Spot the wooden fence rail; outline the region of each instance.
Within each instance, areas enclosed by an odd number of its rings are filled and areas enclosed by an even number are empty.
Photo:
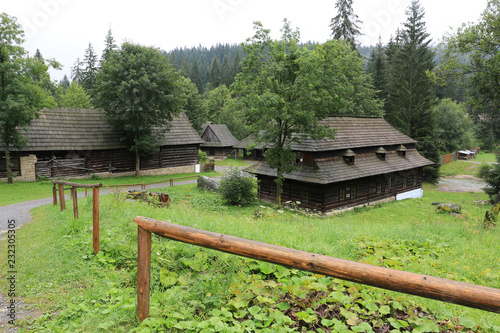
[[[192,228],[138,216],[133,220],[138,226],[138,266],[137,271],[138,293],[138,317],[142,321],[149,315],[151,253],[151,233],[170,239],[268,262],[330,276],[337,278],[390,290],[424,297],[494,312],[500,313],[500,289],[481,286],[430,276],[395,270],[306,252],[269,244]]]
[[[94,254],[98,253],[100,248],[99,241],[99,188],[104,186],[101,183],[97,184],[82,184],[59,180],[53,180],[53,204],[57,206],[58,200],[58,191],[61,210],[63,212],[66,208],[64,190],[71,190],[71,196],[73,203],[73,212],[75,220],[79,218],[78,205],[77,188],[85,188],[85,196],[87,196],[87,189],[92,188],[93,190],[93,242]],[[174,180],[182,179],[197,178],[200,176],[191,176],[176,178],[148,183],[126,184],[110,185],[105,187],[116,187],[116,188],[120,187],[141,186],[142,190],[145,190],[148,185],[164,183],[168,181],[170,186],[173,186]],[[69,186],[68,188],[64,188],[64,186]]]
[[[94,254],[98,253],[100,248],[99,241],[99,188],[103,186],[102,184],[82,184],[67,182],[68,181],[54,180],[53,183],[53,201],[54,205],[57,205],[57,200],[56,185],[58,186],[59,192],[61,211],[64,211],[66,208],[65,203],[64,186],[70,186],[71,191],[71,195],[73,203],[73,208],[74,218],[77,219],[79,218],[78,207],[78,200],[77,189],[80,188],[86,188],[84,189],[93,188],[93,244]]]

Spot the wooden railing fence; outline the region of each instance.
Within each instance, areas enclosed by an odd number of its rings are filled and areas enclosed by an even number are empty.
[[[93,244],[94,254],[98,253],[100,249],[99,240],[99,188],[103,187],[103,184],[83,184],[75,183],[59,180],[53,180],[53,204],[57,206],[59,196],[61,211],[65,211],[66,207],[64,191],[69,189],[71,192],[71,198],[73,202],[73,211],[75,220],[79,218],[78,205],[78,197],[77,192],[78,188],[85,188],[85,197],[87,197],[87,190],[92,187],[93,191]],[[195,176],[191,176],[175,178],[149,183],[123,184],[105,186],[106,188],[115,187],[117,191],[119,187],[141,186],[141,190],[146,190],[146,186],[169,182],[169,186],[174,186],[174,180],[194,178],[198,178],[200,176],[196,175]],[[65,189],[64,186],[70,186]]]
[[[140,321],[144,320],[149,314],[150,281],[151,261],[151,233],[170,239],[229,253],[329,276],[385,289],[424,297],[494,312],[500,313],[500,289],[481,286],[431,276],[412,273],[360,263],[292,249],[231,236],[196,229],[139,216],[133,220],[138,226],[138,260],[137,275],[138,297],[137,310]]]
[[[93,191],[93,244],[94,254],[97,254],[99,251],[99,188],[103,186],[102,184],[82,184],[67,182],[68,181],[54,180],[53,183],[53,204],[57,206],[57,194],[56,185],[58,186],[60,203],[61,211],[66,210],[64,190],[71,189],[71,196],[73,203],[73,208],[74,218],[77,219],[79,218],[78,207],[78,201],[77,188],[85,188],[85,195],[87,195],[87,189],[92,187]],[[64,186],[71,186],[65,189]]]

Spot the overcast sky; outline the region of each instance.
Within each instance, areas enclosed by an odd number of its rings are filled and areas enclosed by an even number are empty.
[[[323,42],[330,38],[330,19],[336,15],[335,0],[176,0],[134,0],[2,0],[1,11],[18,18],[26,33],[25,47],[32,56],[38,47],[45,58],[54,58],[64,65],[63,71],[51,72],[52,79],[61,80],[65,73],[70,77],[70,69],[78,57],[82,58],[90,41],[100,57],[105,37],[110,26],[117,45],[126,40],[149,46],[155,46],[167,51],[178,47],[209,46],[219,43],[240,43],[253,34],[253,22],[259,20],[272,31],[273,37],[280,38],[279,30],[285,17],[292,22],[292,26],[300,29],[302,41]],[[375,45],[380,35],[385,44],[406,19],[405,13],[412,0],[353,0],[353,7],[362,22],[361,31],[365,35],[359,39],[363,45]],[[486,8],[487,0],[462,1],[452,0],[420,0],[426,12],[425,21],[435,44],[448,32],[464,23],[478,21],[482,11]]]

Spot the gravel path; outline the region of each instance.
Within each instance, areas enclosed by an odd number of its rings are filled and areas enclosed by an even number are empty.
[[[9,226],[9,223],[14,224],[16,229],[30,222],[32,217],[30,210],[36,207],[52,203],[53,197],[43,199],[35,200],[0,207],[0,240],[6,237]],[[8,323],[9,319],[7,306],[9,305],[10,300],[4,291],[0,291],[0,332],[5,333],[17,333],[17,327],[9,327]],[[23,302],[21,298],[16,297],[15,302],[16,307],[15,322],[25,317],[35,317],[40,314],[35,309],[31,309]],[[161,183],[147,186],[147,190],[169,187],[169,183]],[[112,187],[99,190],[99,195],[105,195],[113,192],[116,189]],[[175,185],[180,185],[196,183],[197,179],[175,182]],[[216,171],[223,172],[228,168],[216,166]],[[140,186],[126,188],[129,190],[140,190]],[[71,196],[66,195],[67,203]],[[93,195],[91,190],[88,195]],[[220,177],[215,177],[215,179],[220,179]]]
[[[32,216],[30,210],[36,207],[52,203],[53,197],[42,199],[29,201],[0,207],[0,240],[6,237],[9,225],[15,225],[16,230],[31,221]],[[12,327],[7,323],[11,318],[8,317],[8,309],[7,307],[10,303],[10,298],[7,297],[7,292],[2,290],[0,293],[0,332],[5,333],[14,333],[18,332],[17,327]],[[29,309],[27,305],[23,302],[21,298],[15,297],[15,323],[26,316],[35,317],[39,315],[36,309]],[[148,185],[147,190],[168,187],[170,183],[163,183],[162,184]],[[114,192],[115,188],[104,188],[99,191],[100,196]],[[175,182],[175,185],[182,185],[196,182],[196,180],[185,180],[187,181]],[[140,186],[126,188],[130,190],[140,190]],[[66,194],[67,206],[72,204],[69,201],[70,196]],[[88,195],[93,195],[91,190]]]

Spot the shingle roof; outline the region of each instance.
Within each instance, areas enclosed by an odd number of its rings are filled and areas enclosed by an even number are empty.
[[[241,149],[245,149],[249,148],[246,146],[249,145],[255,144],[254,149],[263,149],[265,145],[266,144],[260,143],[255,143],[255,140],[253,135],[251,134],[245,138],[240,141],[235,145],[234,144],[234,148]]]
[[[117,149],[127,147],[120,140],[120,133],[116,132],[105,120],[105,114],[103,111],[94,109],[73,109],[60,108],[56,109],[45,109],[39,112],[39,118],[34,119],[30,125],[25,130],[21,130],[22,135],[29,139],[27,146],[21,150],[25,151],[44,151],[67,150],[96,150]],[[202,142],[196,131],[191,126],[185,114],[181,114],[172,120],[170,129],[165,135],[165,145],[195,144]]]
[[[213,142],[204,141],[200,146],[207,147],[232,147],[238,143],[238,141],[232,134],[226,125],[222,124],[222,125],[207,124],[203,131],[202,137],[207,130],[211,129],[219,141]]]
[[[382,118],[354,117],[329,117],[319,122],[319,125],[326,126],[336,129],[334,141],[328,138],[318,140],[314,140],[309,137],[303,137],[300,144],[294,143],[291,146],[293,150],[311,152],[355,148],[415,143],[416,141],[404,134],[400,132],[393,127]]]
[[[342,158],[325,161],[316,161],[317,167],[311,167],[303,166],[291,173],[285,175],[285,178],[305,182],[321,184],[326,184],[356,179],[394,172],[408,170],[433,164],[434,163],[420,155],[416,150],[406,152],[406,157],[399,156],[397,153],[387,154],[386,159],[381,161],[374,153],[356,157],[354,165],[348,165]],[[274,177],[276,177],[276,169],[271,169],[264,161],[257,164],[246,169],[253,173]]]

